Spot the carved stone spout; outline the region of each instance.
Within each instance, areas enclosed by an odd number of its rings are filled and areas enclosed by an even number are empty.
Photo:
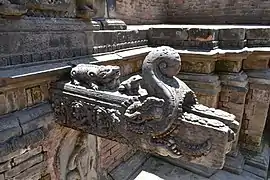
[[[128,143],[143,151],[163,156],[168,156],[174,158],[199,164],[214,168],[222,168],[224,163],[225,156],[230,150],[232,144],[239,129],[239,125],[235,119],[235,116],[224,111],[211,108],[198,104],[197,99],[193,91],[182,81],[176,77],[181,68],[181,59],[178,53],[170,47],[163,46],[155,49],[148,54],[143,63],[142,70],[142,74],[133,76],[119,84],[120,70],[118,66],[79,65],[71,70],[71,82],[57,82],[53,87],[52,100],[56,118],[58,123],[78,130],[124,143]]]

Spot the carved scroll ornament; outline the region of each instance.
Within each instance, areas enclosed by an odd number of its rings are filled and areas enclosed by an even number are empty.
[[[116,66],[102,66],[86,64],[81,64],[75,67],[71,71],[71,82],[59,82],[53,88],[53,104],[57,120],[60,124],[85,132],[121,142],[133,144],[134,147],[147,152],[188,161],[211,167],[220,168],[223,166],[225,154],[229,152],[231,145],[235,138],[236,133],[238,133],[239,127],[234,115],[198,104],[197,99],[193,91],[182,81],[176,77],[181,68],[181,59],[178,53],[170,47],[163,46],[154,49],[148,54],[143,63],[141,75],[135,75],[120,83],[120,68]]]

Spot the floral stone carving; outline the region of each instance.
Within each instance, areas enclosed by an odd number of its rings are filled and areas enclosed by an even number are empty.
[[[181,59],[178,53],[172,48],[166,46],[162,46],[155,49],[148,54],[145,59],[142,66],[142,74],[133,76],[121,83],[119,82],[120,70],[118,66],[78,65],[71,70],[71,82],[58,82],[52,88],[52,98],[54,110],[58,123],[74,129],[124,143],[128,143],[141,150],[158,155],[165,156],[204,165],[213,168],[222,168],[224,163],[225,155],[230,152],[231,146],[239,129],[239,125],[235,118],[235,116],[224,111],[211,108],[198,104],[197,99],[193,91],[182,81],[176,77],[181,68]]]

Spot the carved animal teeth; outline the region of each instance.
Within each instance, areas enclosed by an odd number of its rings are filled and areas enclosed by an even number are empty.
[[[177,153],[179,151],[176,149],[172,151],[175,153]]]
[[[175,153],[178,155],[182,155],[181,154],[179,151]]]
[[[170,142],[168,143],[175,144],[175,141],[171,139],[167,140]]]
[[[173,150],[175,150],[177,146],[175,144],[170,148]]]

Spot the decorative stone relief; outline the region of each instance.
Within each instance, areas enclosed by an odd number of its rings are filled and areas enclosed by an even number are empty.
[[[96,147],[95,145],[96,141],[95,137],[87,134],[81,133],[78,131],[71,130],[65,137],[62,142],[57,155],[58,161],[57,167],[58,165],[60,174],[60,179],[67,180],[84,180],[93,179],[93,180],[97,179],[96,166]]]
[[[71,71],[71,82],[60,82],[53,85],[52,96],[53,105],[58,123],[81,131],[124,143],[128,143],[141,150],[151,153],[183,160],[216,168],[222,168],[226,154],[230,152],[231,146],[234,141],[239,128],[239,123],[235,120],[235,116],[226,112],[198,104],[197,99],[193,91],[182,81],[176,77],[181,68],[181,59],[178,53],[173,49],[166,46],[162,46],[151,51],[146,57],[142,66],[142,74],[133,76],[119,84],[120,71],[118,66],[102,66],[86,64],[81,64],[75,67]]]

